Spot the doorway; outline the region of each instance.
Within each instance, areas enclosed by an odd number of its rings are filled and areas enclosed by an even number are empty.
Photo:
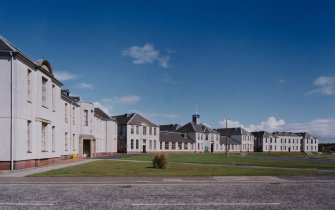
[[[291,148],[289,146],[288,151],[291,152]]]
[[[143,153],[146,153],[146,145],[143,145]]]
[[[84,140],[83,141],[83,156],[88,158],[91,157],[91,140],[86,140],[88,139]]]
[[[211,144],[211,153],[215,152],[214,151],[214,144]]]

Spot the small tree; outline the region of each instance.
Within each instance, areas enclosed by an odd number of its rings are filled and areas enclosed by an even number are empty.
[[[165,169],[168,167],[168,158],[166,154],[165,153],[161,153],[159,154],[155,154],[155,155],[152,162],[154,168]]]

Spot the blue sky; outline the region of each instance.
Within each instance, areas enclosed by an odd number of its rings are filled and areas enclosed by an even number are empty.
[[[331,1],[173,1],[135,1],[29,1],[2,2],[0,9],[0,33],[33,59],[45,58],[50,61],[59,78],[73,95],[79,95],[84,101],[91,101],[106,108],[111,115],[127,113],[136,111],[145,115],[158,124],[173,123],[184,124],[190,120],[197,104],[201,120],[214,128],[221,127],[225,118],[232,118],[228,126],[243,126],[250,130],[279,130],[298,131],[307,130],[324,141],[335,141],[335,115],[334,111],[335,75],[335,3]]]

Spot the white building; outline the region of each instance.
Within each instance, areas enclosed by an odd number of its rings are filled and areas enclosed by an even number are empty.
[[[117,121],[118,142],[117,147],[117,151],[121,153],[137,153],[156,152],[160,150],[159,133],[160,131],[159,126],[153,123],[147,119],[140,115],[136,113],[126,114],[112,117]]]
[[[318,152],[318,142],[319,142],[318,138],[317,138],[306,132],[301,132],[303,133],[296,133],[297,135],[302,137],[301,142],[301,151],[306,152]]]
[[[241,151],[239,152],[253,152],[254,150],[254,136],[249,132],[243,128],[239,127],[235,128],[224,128],[216,129],[221,135],[222,136],[226,136],[231,138],[235,141],[237,141],[240,145],[241,143]]]
[[[257,132],[252,132],[255,138],[254,141],[254,151],[258,152],[277,151],[281,151],[282,147],[280,146],[282,146],[277,139],[277,136],[268,132],[264,131],[259,131]]]
[[[89,110],[93,120],[98,119],[102,121],[108,126],[91,131],[82,126],[83,110],[84,104],[76,97],[71,97],[67,91],[61,91],[62,83],[55,78],[51,64],[46,60],[33,61],[5,39],[0,36],[0,68],[1,72],[0,83],[0,96],[3,101],[0,110],[0,129],[2,136],[0,140],[0,170],[15,169],[37,166],[47,165],[53,163],[58,163],[72,155],[84,155],[81,138],[86,139],[86,134],[92,135],[93,143],[89,146],[92,148],[89,155],[108,154],[115,152],[116,146],[113,146],[116,142],[115,124],[110,117],[101,116],[101,109],[98,115],[92,104]],[[95,139],[99,139],[96,147]]]

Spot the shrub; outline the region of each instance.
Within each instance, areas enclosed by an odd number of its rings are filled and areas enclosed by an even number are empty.
[[[168,167],[168,158],[166,154],[162,153],[158,154],[155,154],[155,155],[152,162],[154,168],[165,169]]]

